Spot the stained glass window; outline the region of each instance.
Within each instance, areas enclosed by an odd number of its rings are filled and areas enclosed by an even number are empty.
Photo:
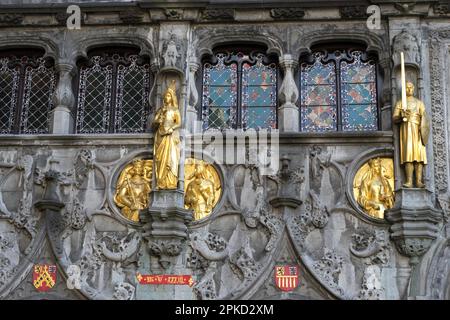
[[[43,134],[48,133],[49,126],[50,112],[53,107],[52,99],[56,84],[56,75],[52,63],[48,60],[39,55],[25,55],[3,54],[0,58],[0,134]]]
[[[334,61],[326,63],[321,62],[325,55],[317,52],[314,56],[314,64],[303,63],[301,67],[301,86],[302,90],[301,99],[301,126],[303,131],[314,131],[321,132],[325,131],[336,130],[337,126],[337,119],[336,114],[337,110],[336,87],[336,70]]]
[[[369,131],[378,129],[377,82],[377,76],[376,65],[373,59],[368,59],[363,51],[337,51],[330,53],[324,51],[316,52],[306,61],[302,62],[300,70],[301,104],[301,110],[300,114],[301,130],[307,132],[320,132],[341,130],[346,131]]]
[[[202,116],[204,129],[217,129],[240,128],[244,129],[253,128],[276,128],[277,74],[277,67],[275,63],[270,61],[264,54],[255,52],[245,53],[241,51],[230,51],[216,53],[216,62],[204,62],[203,69]]]
[[[140,56],[132,54],[106,53],[100,55],[93,55],[87,64],[81,66],[80,71],[76,123],[77,133],[135,133],[144,132],[147,119],[149,112],[148,97],[150,85],[150,66]]]
[[[356,51],[351,54],[353,58],[353,62],[342,61],[340,77],[341,83],[342,122],[343,130],[346,131],[377,130],[377,102],[376,79],[376,70],[375,65],[372,61],[366,62],[362,62],[361,56],[362,52]]]

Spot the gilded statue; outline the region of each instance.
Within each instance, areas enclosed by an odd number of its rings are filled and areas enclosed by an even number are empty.
[[[186,180],[185,189],[185,209],[192,209],[194,213],[194,220],[199,220],[208,216],[212,211],[220,197],[221,187],[219,175],[212,165],[208,164],[201,160],[196,160],[191,158],[186,160],[185,169]]]
[[[388,158],[383,159],[379,158],[370,159],[364,166],[362,166],[355,177],[354,193],[358,203],[368,215],[376,218],[383,219],[385,210],[392,208],[394,204],[393,179],[393,160]]]
[[[127,165],[120,175],[116,185],[116,191],[114,197],[114,201],[121,210],[123,216],[133,221],[139,221],[139,210],[141,210],[148,207],[149,195],[151,189],[152,167],[152,160],[147,160],[135,159],[131,164]]]
[[[413,188],[413,174],[415,171],[415,186],[419,188],[426,187],[422,181],[423,173],[423,166],[427,164],[426,147],[429,131],[429,122],[424,103],[420,100],[414,97],[414,85],[410,82],[406,82],[406,97],[396,103],[393,115],[393,119],[395,123],[400,123],[400,163],[404,166],[405,170],[406,182],[402,185],[407,188]],[[402,102],[406,99],[406,103]]]
[[[156,188],[162,190],[177,189],[179,164],[180,160],[180,144],[179,129],[181,125],[181,115],[178,106],[174,79],[171,84],[164,94],[162,107],[157,112],[153,124],[156,131],[154,141],[154,151],[153,156],[155,164]]]

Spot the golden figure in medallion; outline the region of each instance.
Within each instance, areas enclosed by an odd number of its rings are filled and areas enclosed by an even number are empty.
[[[385,210],[392,208],[395,201],[393,189],[394,185],[393,164],[393,160],[389,158],[375,158],[370,160],[360,168],[355,176],[353,189],[355,198],[360,206],[361,206],[368,215],[376,218],[383,219]]]
[[[181,125],[181,116],[178,107],[175,85],[175,79],[163,95],[163,106],[157,112],[153,124],[156,131],[154,142],[154,152],[153,152],[155,164],[156,184],[156,188],[163,190],[176,189],[178,181],[178,171],[180,159],[180,146],[179,129]]]
[[[149,195],[151,189],[152,167],[152,160],[145,160],[135,159],[131,164],[127,165],[120,175],[116,185],[116,192],[114,196],[114,201],[118,207],[120,207],[123,215],[127,218],[133,221],[139,221],[139,210],[141,210],[148,207]]]
[[[186,183],[185,184],[185,209],[192,209],[194,213],[194,220],[199,220],[209,215],[220,198],[221,192],[221,185],[219,175],[213,166],[203,161],[190,158],[191,159],[186,159],[185,168]]]

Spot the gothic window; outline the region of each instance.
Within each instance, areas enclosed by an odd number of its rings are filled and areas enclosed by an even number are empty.
[[[223,129],[276,128],[277,120],[276,110],[277,98],[277,84],[278,72],[276,63],[263,53],[257,50],[252,51],[243,49],[239,50],[234,49],[217,51],[212,61],[208,61],[203,64],[202,114],[203,129]]]
[[[300,123],[301,131],[310,132],[343,131],[373,131],[378,129],[377,65],[374,58],[368,56],[363,50],[336,50],[333,52],[317,51],[302,61],[300,68],[300,86],[301,90],[300,107]]]
[[[53,106],[52,99],[56,84],[56,76],[54,67],[50,60],[44,58],[42,53],[31,50],[26,51],[4,52],[0,53],[0,134],[43,134],[48,133],[49,125],[49,114]]]
[[[81,65],[79,75],[78,98],[76,120],[76,133],[137,133],[144,132],[149,110],[148,100],[150,84],[150,66],[147,60],[132,51],[120,50],[104,50],[90,55],[89,60]]]

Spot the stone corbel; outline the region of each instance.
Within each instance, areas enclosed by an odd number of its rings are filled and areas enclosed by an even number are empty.
[[[52,111],[51,118],[51,125],[50,132],[54,134],[68,134],[73,132],[73,126],[74,122],[73,120],[72,111],[75,105],[75,98],[72,86],[72,79],[75,74],[76,69],[73,65],[66,63],[60,63],[56,65],[56,69],[59,74],[59,79],[53,99],[55,107]]]
[[[386,213],[386,219],[392,224],[390,230],[390,238],[394,241],[399,252],[404,255],[410,257],[410,265],[414,266],[418,263],[420,258],[427,252],[433,242],[439,235],[443,219],[443,214],[441,210],[437,209],[432,200],[433,194],[429,191],[425,189],[409,188],[411,189],[401,189],[396,192],[396,202],[394,207]]]
[[[195,75],[201,65],[195,60],[191,59],[189,62],[189,71],[188,80],[189,92],[187,108],[186,113],[186,128],[189,132],[194,133],[201,131],[201,127],[197,123],[198,116],[197,113],[196,106],[198,102],[198,91],[197,91]]]
[[[279,99],[281,103],[278,111],[279,119],[278,125],[281,132],[295,132],[299,131],[299,110],[295,103],[296,103],[299,96],[299,92],[294,79],[293,73],[299,63],[294,60],[290,54],[285,54],[280,60],[280,65],[284,72],[284,78],[279,91]]]

